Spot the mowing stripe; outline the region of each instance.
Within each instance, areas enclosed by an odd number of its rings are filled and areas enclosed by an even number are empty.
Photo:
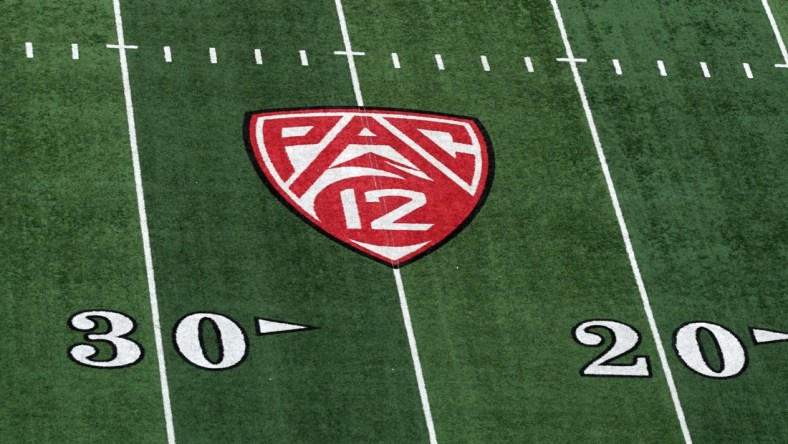
[[[622,68],[618,59],[613,59],[612,61],[616,75],[620,75],[619,76],[623,74]]]
[[[660,76],[664,77],[667,76],[667,73],[665,65],[663,61],[662,60],[658,60],[657,63],[660,74]]]
[[[210,47],[212,48],[209,48],[209,53],[210,63],[212,64],[216,64],[217,62],[217,55],[216,50],[214,47]]]
[[[171,63],[172,61],[172,57],[171,50],[170,46],[166,46],[163,48],[164,58],[166,63]]]
[[[79,60],[79,48],[77,43],[72,43],[71,48],[72,59],[75,60]]]
[[[524,62],[528,73],[532,73],[534,72],[534,68],[531,57],[524,57]]]
[[[439,70],[444,70],[445,68],[443,60],[441,55],[439,54],[435,54],[435,59],[437,66]]]
[[[700,64],[703,74],[705,78],[710,78],[711,76],[708,66],[706,62],[700,62]]]
[[[399,58],[397,53],[392,53],[391,56],[393,65],[395,69],[400,69],[400,63]]]
[[[254,51],[255,61],[257,65],[262,65],[263,63],[262,54],[260,49],[255,49]]]
[[[166,429],[168,444],[175,444],[175,437],[172,412],[162,338],[158,303],[146,211],[137,141],[136,128],[126,52],[127,48],[137,48],[133,46],[126,46],[125,41],[119,0],[113,0],[118,44],[107,46],[119,49],[119,59],[123,85],[129,137],[139,216],[151,310],[153,330],[158,364]]]
[[[25,43],[26,57],[30,59],[34,58],[34,55],[33,46],[32,42],[27,42]]]
[[[685,417],[659,331],[654,316],[646,289],[641,275],[626,223],[624,219],[615,187],[609,169],[593,116],[576,62],[570,62],[571,69],[582,104],[593,141],[604,176],[633,273],[640,295],[644,309],[656,347],[684,439],[687,444],[691,444],[692,441]],[[574,60],[573,53],[557,1],[551,0],[554,13],[566,51],[568,59]]]
[[[302,67],[303,66],[308,66],[309,64],[306,51],[304,50],[300,50],[299,53]]]
[[[424,416],[427,428],[430,444],[437,444],[437,440],[426,387],[411,319],[405,291],[399,268],[394,268],[393,273],[396,286],[412,359]],[[363,108],[364,104],[354,60],[354,55],[351,44],[341,0],[335,0],[336,8],[348,63],[358,106]],[[436,60],[440,56],[436,54]]]
[[[481,63],[483,68],[485,72],[489,72],[490,71],[490,67],[488,61],[487,56],[483,55],[481,57]]]
[[[755,77],[754,76],[749,63],[743,63],[743,67],[746,75],[748,79],[752,79]]]
[[[762,3],[767,15],[768,19],[770,23],[778,45],[782,56],[784,60],[784,64],[776,64],[775,67],[780,68],[788,68],[788,50],[780,32],[779,28],[773,14],[769,4],[767,0],[762,0]]]

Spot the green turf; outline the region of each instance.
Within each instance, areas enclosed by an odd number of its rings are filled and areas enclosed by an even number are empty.
[[[255,109],[356,105],[347,60],[332,53],[344,48],[334,1],[200,2],[122,1],[127,44],[140,45],[128,55],[175,430],[178,442],[427,442],[427,433],[392,271],[333,242],[299,220],[262,185],[245,152],[242,134],[243,113]],[[366,106],[414,109],[479,117],[491,136],[497,163],[488,202],[467,229],[439,250],[402,270],[439,442],[682,442],[681,432],[569,65],[554,60],[566,55],[549,1],[342,1],[354,50],[367,53],[355,61]],[[785,331],[783,289],[786,279],[786,110],[788,71],[772,67],[782,59],[760,2],[678,0],[646,4],[620,0],[559,2],[576,55],[590,60],[580,67],[694,442],[780,442],[787,434],[784,369],[786,344],[754,346],[747,333],[749,325]],[[4,442],[166,442],[164,420],[117,51],[103,46],[116,41],[112,2],[6,2],[0,8],[0,246],[0,295],[4,300],[0,421]],[[140,324],[133,336],[147,351],[142,363],[126,369],[98,370],[75,365],[65,352],[83,336],[65,325],[71,314],[87,309],[112,309],[132,315]],[[184,314],[218,312],[235,320],[249,335],[249,358],[233,370],[209,372],[184,362],[172,344],[172,327]],[[703,378],[684,367],[670,346],[674,329],[687,321],[720,322],[742,338],[751,362],[742,377],[723,381]],[[651,358],[652,378],[587,378],[578,371],[602,350],[579,346],[571,337],[572,326],[589,319],[616,319],[635,326],[644,337],[635,354]],[[255,315],[318,326],[316,331],[264,337],[254,336]],[[788,34],[788,8],[776,0],[771,5],[784,32]],[[81,60],[70,60],[70,43],[80,42]],[[35,42],[35,59],[25,59],[24,42]],[[664,60],[670,76],[659,78],[655,60]],[[707,61],[714,77],[704,80],[698,62]],[[172,46],[173,63],[163,63],[162,46]],[[614,76],[612,58],[621,59],[624,76]],[[750,62],[756,79],[745,79],[742,62]],[[307,50],[310,67],[300,66],[298,50]],[[524,56],[532,57],[536,73],[525,72]],[[393,70],[390,53],[398,52],[402,68]],[[443,55],[446,71],[435,68],[435,53]],[[209,64],[208,47],[217,49],[218,64]],[[487,55],[492,71],[483,72],[479,56]],[[254,64],[254,48],[262,49],[264,64]]]
[[[152,343],[143,260],[117,55],[96,44],[114,40],[114,22],[110,3],[96,6],[95,2],[68,1],[55,6],[30,2],[3,4],[0,14],[0,68],[0,153],[0,243],[3,247],[0,271],[1,316],[4,338],[0,343],[2,361],[0,421],[4,442],[117,442],[120,435],[129,442],[160,441],[164,438],[164,424],[155,358],[134,367],[109,371],[78,366],[66,357],[67,348],[82,341],[82,335],[66,327],[71,314],[88,309],[110,309],[132,314],[141,324],[135,338],[147,345]],[[70,59],[70,43],[77,38],[85,44],[79,63]],[[24,59],[24,41],[35,41],[35,59]]]

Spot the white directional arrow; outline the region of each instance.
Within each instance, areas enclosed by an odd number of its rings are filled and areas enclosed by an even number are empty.
[[[751,335],[755,344],[770,343],[784,341],[788,341],[788,333],[784,333],[770,330],[761,329],[750,327]]]
[[[261,318],[256,318],[256,329],[258,335],[266,335],[300,331],[304,331],[313,330],[317,328],[312,326],[288,323],[286,322],[276,320]]]

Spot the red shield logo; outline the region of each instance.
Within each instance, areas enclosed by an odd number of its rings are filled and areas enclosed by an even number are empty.
[[[464,228],[483,204],[492,181],[493,163],[491,144],[480,122],[472,118],[404,110],[357,108],[321,108],[251,112],[246,115],[244,132],[250,157],[263,180],[273,193],[297,214],[320,231],[353,250],[393,267],[403,266],[438,248]]]

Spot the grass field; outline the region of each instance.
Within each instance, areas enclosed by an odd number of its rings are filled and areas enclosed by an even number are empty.
[[[17,0],[0,3],[0,278],[1,372],[0,442],[279,442],[283,443],[788,442],[788,297],[788,57],[780,30],[788,38],[788,2],[781,0],[538,0],[360,0],[238,1]],[[243,127],[246,113],[261,110],[364,106],[474,117],[484,125],[494,153],[494,178],[485,202],[468,226],[443,246],[401,269],[372,261],[311,228],[264,186],[247,152]],[[260,318],[317,328],[263,335]],[[412,215],[438,222],[444,216],[422,209]]]

